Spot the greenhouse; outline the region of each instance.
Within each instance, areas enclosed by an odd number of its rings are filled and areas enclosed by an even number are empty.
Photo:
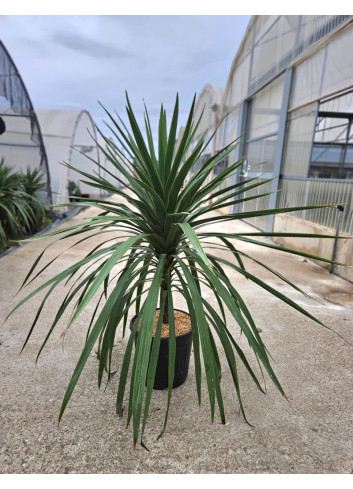
[[[245,156],[246,160],[240,173],[231,178],[239,179],[257,176],[264,180],[274,177],[261,192],[272,191],[271,195],[240,204],[248,211],[266,208],[332,204],[332,207],[275,216],[253,218],[250,223],[257,228],[276,232],[294,231],[312,233],[328,232],[332,235],[340,225],[340,232],[348,236],[353,234],[353,54],[351,47],[353,40],[353,16],[300,16],[258,16],[252,17],[238,51],[232,63],[221,106],[221,118],[226,118],[217,137],[216,146],[221,147],[237,137],[241,140],[235,152],[222,165],[227,166],[229,160]],[[331,258],[333,244],[319,239],[302,241],[292,239],[290,245]],[[352,265],[352,242],[348,239],[339,241],[337,258],[348,265]],[[352,268],[344,267],[336,272],[353,281]],[[288,243],[282,238],[281,244]]]
[[[99,168],[90,158],[97,162],[99,157],[97,145],[95,144],[96,136],[95,125],[88,111],[40,110],[36,110],[37,115],[42,132],[44,143],[48,158],[51,178],[51,184],[53,195],[53,202],[56,204],[68,203],[69,195],[78,190],[82,194],[92,193],[92,187],[78,181],[83,177],[80,174],[68,168],[61,163],[65,162],[77,168],[87,172],[99,172]]]
[[[37,117],[28,93],[20,74],[4,44],[0,40],[0,161],[2,160],[15,171],[26,171],[27,167],[32,170],[39,169],[43,175],[46,182],[45,192],[43,196],[47,203],[51,203],[52,199],[51,193],[50,176],[47,157],[40,128]]]
[[[100,171],[100,175],[108,181],[112,183],[120,189],[124,187],[128,182],[127,178],[122,173],[119,169],[113,166],[110,162],[107,155],[109,154],[110,148],[106,142],[102,137],[97,140],[99,146],[98,151],[99,157]],[[126,156],[126,170],[130,173],[130,162]],[[103,197],[108,195],[107,192],[102,190],[101,193]],[[124,149],[120,147],[120,154],[124,156]]]
[[[195,107],[195,120],[201,119],[195,135],[195,143],[205,132],[207,139],[211,138],[216,130],[220,122],[220,115],[223,93],[223,89],[217,85],[207,84],[203,89],[198,98]],[[208,149],[194,166],[193,171],[198,170],[202,164],[202,162],[207,160],[210,156],[210,155],[215,153],[217,144],[217,132],[212,139],[212,143],[208,147]]]

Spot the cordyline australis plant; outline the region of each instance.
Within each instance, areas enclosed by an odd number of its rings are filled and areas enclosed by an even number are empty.
[[[112,170],[104,169],[110,181],[97,174],[88,174],[79,170],[83,182],[103,191],[123,197],[127,204],[95,198],[82,199],[79,205],[95,207],[101,211],[97,216],[86,218],[85,222],[49,233],[44,236],[64,235],[50,244],[73,237],[80,238],[73,246],[110,232],[109,240],[98,244],[83,258],[41,285],[21,301],[14,310],[43,290],[48,290],[39,308],[24,344],[28,342],[46,301],[59,285],[66,281],[71,287],[59,309],[39,351],[39,356],[61,317],[71,305],[72,313],[68,328],[85,309],[91,299],[97,301],[88,329],[86,341],[64,397],[59,416],[60,420],[92,349],[98,340],[98,386],[102,384],[104,372],[110,380],[112,372],[112,352],[118,327],[125,336],[128,314],[133,310],[138,316],[130,333],[119,369],[119,379],[116,404],[117,413],[122,414],[125,394],[128,389],[127,425],[132,421],[134,448],[140,436],[142,441],[149,409],[161,336],[162,321],[169,323],[169,355],[168,386],[164,424],[161,436],[165,430],[171,398],[176,350],[175,325],[173,312],[175,292],[181,294],[186,301],[191,322],[197,397],[200,403],[202,370],[206,379],[212,421],[217,405],[223,423],[225,418],[221,387],[221,364],[216,345],[217,336],[223,349],[243,416],[246,420],[240,392],[237,366],[240,361],[262,393],[264,389],[234,335],[238,327],[245,336],[262,371],[266,371],[280,393],[285,395],[270,363],[269,355],[246,305],[236,288],[223,269],[224,264],[252,281],[309,318],[324,326],[321,322],[285,295],[245,269],[243,258],[250,258],[298,290],[296,286],[275,271],[250,256],[237,247],[237,242],[254,244],[323,261],[327,260],[256,239],[261,236],[299,236],[298,234],[255,232],[224,233],[204,230],[207,225],[298,210],[303,207],[224,214],[213,212],[233,204],[263,197],[269,193],[244,198],[244,193],[266,183],[252,178],[240,183],[221,186],[242,164],[242,160],[234,162],[217,176],[212,176],[215,165],[233,151],[237,142],[230,143],[209,159],[186,181],[189,173],[209,142],[203,138],[191,149],[200,119],[194,122],[194,98],[180,145],[175,146],[178,123],[178,96],[168,132],[165,109],[161,108],[158,131],[158,147],[154,147],[152,132],[147,110],[145,114],[145,141],[127,97],[127,112],[130,128],[106,111],[110,121],[108,125],[119,145],[102,134],[107,147],[99,146],[112,165]],[[45,270],[54,260],[37,270],[45,249],[33,264],[22,287],[29,284]],[[202,287],[209,288],[218,307],[202,296]],[[128,183],[129,192],[120,191],[122,181],[115,175],[116,169]],[[159,305],[161,310],[153,342],[153,331],[156,309]],[[229,260],[217,255],[217,249],[229,251]],[[135,350],[133,344],[139,321],[140,327]],[[230,313],[231,321],[226,321],[226,310]]]

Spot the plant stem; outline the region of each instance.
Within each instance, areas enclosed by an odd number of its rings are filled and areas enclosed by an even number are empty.
[[[163,323],[168,324],[169,324],[169,310],[168,297],[166,294],[165,305],[163,319]]]
[[[162,296],[164,292],[165,294],[165,305],[163,315],[163,323],[165,324],[169,324],[169,308],[168,295],[167,290],[168,292],[167,283],[167,277],[169,273],[170,275],[170,270],[169,268],[172,260],[166,260],[165,269],[164,267],[163,277],[161,285],[160,296],[160,303],[162,303]]]

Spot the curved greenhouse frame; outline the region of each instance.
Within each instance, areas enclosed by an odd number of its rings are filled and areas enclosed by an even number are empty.
[[[77,111],[51,110],[36,110],[37,114],[43,134],[43,138],[47,153],[52,182],[53,200],[55,204],[62,204],[68,202],[69,198],[69,192],[68,190],[69,182],[75,182],[79,187],[81,194],[92,194],[92,188],[80,181],[80,175],[62,164],[64,161],[77,168],[88,173],[100,173],[100,167],[89,159],[91,158],[95,161],[99,162],[99,152],[95,141],[97,140],[96,129],[92,118],[89,112],[85,110]]]
[[[0,40],[0,124],[1,128],[0,135],[0,160],[4,159],[5,163],[10,166],[16,171],[25,171],[28,167],[32,169],[40,169],[46,182],[46,194],[44,199],[49,205],[52,201],[50,171],[49,173],[48,161],[38,120],[26,87],[16,66],[4,44]]]

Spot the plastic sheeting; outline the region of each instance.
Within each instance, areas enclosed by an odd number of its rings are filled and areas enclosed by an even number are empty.
[[[43,195],[44,199],[50,204],[51,198],[50,178],[46,154],[39,126],[29,95],[19,72],[5,47],[0,40],[0,116],[5,126],[5,130],[0,136],[0,160],[3,158],[6,164],[12,167],[16,171],[25,171],[27,167],[34,169],[40,169],[47,184],[45,195]]]
[[[93,121],[89,113],[85,111],[37,110],[36,112],[40,125],[48,158],[51,177],[51,182],[54,204],[61,204],[69,201],[68,189],[69,181],[73,181],[79,184],[80,192],[86,194],[97,194],[98,191],[82,182],[83,177],[78,173],[62,165],[63,161],[79,169],[88,173],[99,173],[99,167],[84,155],[86,155],[98,162],[99,156],[97,146],[94,139],[96,139],[95,128]]]
[[[319,98],[320,94],[325,56],[324,50],[321,50],[295,68],[294,71],[292,86],[292,93],[289,106],[292,109],[305,105]]]
[[[220,121],[220,110],[223,93],[223,89],[217,85],[211,84],[207,84],[200,93],[195,106],[194,120],[197,121],[203,112],[202,118],[196,134],[195,135],[195,141],[199,140],[202,135],[206,133],[206,138],[212,135]],[[214,143],[214,148],[211,147],[208,151],[214,152],[216,144],[216,137]]]
[[[308,179],[316,124],[318,106],[334,94],[341,94],[353,88],[353,52],[351,48],[353,40],[353,16],[345,15],[306,15],[287,16],[275,15],[265,16],[259,15],[251,18],[240,47],[233,60],[226,86],[222,104],[221,117],[228,116],[221,131],[223,145],[234,139],[242,132],[242,143],[239,150],[239,156],[247,156],[247,175],[252,176],[259,172],[265,172],[268,177]],[[255,223],[262,228],[272,228],[271,222],[267,223],[259,221]],[[316,192],[317,188],[312,184],[310,191]],[[268,205],[269,201],[264,200],[259,205]],[[301,204],[299,195],[296,204]]]
[[[271,77],[275,74],[279,73],[283,66],[288,65],[288,57],[292,57],[295,44],[299,20],[299,16],[258,16],[255,23],[254,34],[253,58],[250,76],[250,84],[255,90],[259,87]]]
[[[233,141],[238,133],[239,109],[235,109],[227,115],[222,124],[219,130],[217,141],[217,149],[220,149],[228,144]]]
[[[248,118],[248,125],[246,133],[246,147],[245,152],[247,156],[248,172],[273,172],[277,145],[284,84],[284,77],[280,76],[256,94],[249,105]]]
[[[353,51],[352,47],[353,39],[352,29],[350,28],[345,31],[334,39],[330,43],[327,47],[327,56],[321,96],[327,96],[337,90],[337,86],[341,90],[352,87],[353,85]]]
[[[206,84],[202,90],[196,102],[194,114],[194,122],[196,123],[202,114],[199,126],[196,131],[191,149],[194,148],[203,135],[205,137],[205,142],[207,142],[218,127],[220,120],[220,112],[223,93],[223,89],[216,85],[210,84]],[[215,153],[217,149],[217,143],[219,140],[219,130],[209,143],[200,158],[196,161],[191,170],[191,174],[199,169],[205,161]],[[178,141],[183,133],[179,132]]]
[[[279,125],[280,114],[282,103],[284,81],[284,77],[282,76],[275,80],[269,85],[264,88],[253,97],[249,114],[249,120],[247,137],[251,139],[261,137],[267,134],[278,131]]]
[[[120,171],[114,165],[107,156],[106,153],[110,154],[108,149],[107,151],[107,145],[104,138],[98,139],[98,143],[101,148],[98,149],[99,153],[99,162],[101,167],[100,171],[100,175],[110,183],[119,189],[124,188],[128,183],[128,181],[124,174]],[[126,155],[125,157],[125,161],[121,155],[125,155],[124,149],[120,147],[120,154],[118,158],[119,162],[125,166],[125,170],[130,174],[132,173],[132,166],[130,161]],[[105,192],[102,192],[103,197],[109,195]],[[103,147],[104,151],[101,149]]]
[[[308,51],[349,20],[352,16],[344,15],[323,15],[319,16],[315,15],[303,16],[298,15],[286,16],[275,15],[265,16],[259,15],[251,18],[241,45],[233,61],[226,86],[224,98],[223,113],[229,113],[240,105],[244,99],[248,98],[268,83],[297,60],[299,56],[304,56]],[[349,79],[349,69],[343,65],[348,56],[348,65],[353,54],[348,40],[342,39],[340,45],[335,48],[335,41],[330,42],[330,50],[335,59],[336,66],[333,70],[331,77],[333,85],[338,82],[342,69],[343,77]],[[313,66],[310,73],[312,81],[317,74]],[[312,95],[307,95],[308,103]],[[330,83],[327,78],[327,88]]]
[[[311,153],[317,113],[317,103],[314,103],[290,113],[288,117],[286,143],[282,166],[282,174],[286,176],[294,176],[307,177],[309,170]]]

